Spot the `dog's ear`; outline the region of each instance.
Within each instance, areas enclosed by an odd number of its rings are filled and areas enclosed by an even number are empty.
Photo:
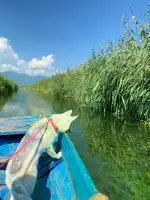
[[[73,120],[77,119],[78,115],[74,116],[72,116]]]
[[[68,116],[71,116],[72,112],[72,110],[70,110],[63,113],[64,114]]]
[[[78,117],[78,115],[76,116],[71,116],[69,117],[69,121],[72,122]]]

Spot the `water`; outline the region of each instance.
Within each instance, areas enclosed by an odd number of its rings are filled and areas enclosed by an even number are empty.
[[[59,113],[72,109],[74,115],[78,114],[80,116],[71,126],[72,133],[69,135],[86,167],[95,183],[99,191],[107,195],[110,200],[150,200],[150,128],[149,124],[138,123],[134,121],[130,122],[123,120],[117,120],[116,118],[108,116],[103,117],[99,114],[86,109],[80,109],[76,103],[70,100],[61,101],[57,101],[50,97],[41,97],[34,93],[23,90],[20,90],[17,94],[11,97],[0,97],[0,117],[7,117],[31,115],[38,115],[42,112],[46,115],[51,115],[52,111]]]

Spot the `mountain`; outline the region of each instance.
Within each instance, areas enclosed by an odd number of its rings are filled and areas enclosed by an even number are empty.
[[[20,74],[10,71],[5,72],[1,73],[3,76],[7,78],[16,82],[18,86],[27,85],[31,85],[37,82],[38,81],[45,79],[47,77],[41,76],[31,76],[24,74]]]

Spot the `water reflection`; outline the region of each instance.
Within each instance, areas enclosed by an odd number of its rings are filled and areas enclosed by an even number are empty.
[[[1,112],[3,108],[6,104],[14,99],[17,93],[13,93],[9,95],[8,94],[4,94],[2,95],[1,93],[0,98],[0,110]]]
[[[111,117],[107,116],[106,118],[95,115],[90,116],[90,113],[82,112],[82,125],[84,134],[84,138],[88,145],[89,154],[94,155],[99,154],[103,160],[103,164],[107,170],[109,174],[113,179],[113,187],[118,191],[122,188],[126,193],[130,194],[130,199],[148,200],[150,196],[150,145],[149,134],[150,128],[141,123],[116,120],[116,118]]]
[[[53,101],[52,98],[45,97],[44,99],[53,105],[54,110],[57,112],[62,112],[71,109],[73,109],[74,114],[79,114],[79,120],[74,124],[74,128],[73,132],[70,136],[86,166],[100,191],[101,191],[108,195],[110,199],[119,200],[149,200],[150,198],[150,142],[149,138],[150,134],[150,125],[141,123],[134,121],[131,122],[123,120],[118,120],[114,117],[107,116],[103,116],[96,114],[90,110],[84,109],[80,109],[74,102],[65,100]]]
[[[90,110],[81,108],[74,102],[70,100],[61,100],[57,101],[50,96],[41,97],[34,93],[23,91],[21,90],[11,99],[5,101],[4,99],[0,101],[6,103],[0,103],[0,117],[9,116],[38,115],[41,111],[46,115],[50,115],[53,111],[60,113],[72,109],[74,115],[78,114],[79,118],[71,125],[72,133],[69,135],[91,176],[100,192],[107,194],[110,200],[150,200],[150,143],[149,137],[150,133],[150,126],[146,124],[134,122],[135,121],[130,122],[123,120],[116,120],[116,118],[108,116],[103,117],[99,114],[97,114]]]
[[[20,89],[18,93],[15,96],[11,97],[13,98],[9,97],[10,99],[9,103],[3,96],[1,97],[4,101],[4,104],[2,104],[0,112],[0,117],[8,117],[23,116],[34,115],[38,115],[42,112],[46,115],[51,115],[52,111],[51,105],[47,103],[41,98],[37,95],[33,93],[25,91]]]

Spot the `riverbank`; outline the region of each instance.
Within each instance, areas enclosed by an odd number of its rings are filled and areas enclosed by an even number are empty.
[[[109,43],[109,47],[101,49],[100,53],[96,54],[93,50],[93,54],[86,63],[84,63],[74,69],[75,70],[69,69],[66,72],[57,74],[47,79],[41,81],[35,84],[31,87],[27,87],[27,88],[40,93],[53,96],[56,98],[61,98],[72,97],[79,105],[93,108],[97,111],[103,113],[110,113],[118,117],[132,118],[142,120],[149,121],[150,117],[150,109],[149,105],[150,93],[150,65],[149,52],[150,48],[149,31],[149,24],[147,23],[143,25],[139,24],[134,15],[129,24],[125,23],[124,30],[124,34],[120,40],[115,44]]]
[[[17,92],[18,91],[18,87],[17,84],[13,81],[9,80],[3,76],[1,74],[0,77],[0,95],[4,95],[14,93],[12,92]]]

